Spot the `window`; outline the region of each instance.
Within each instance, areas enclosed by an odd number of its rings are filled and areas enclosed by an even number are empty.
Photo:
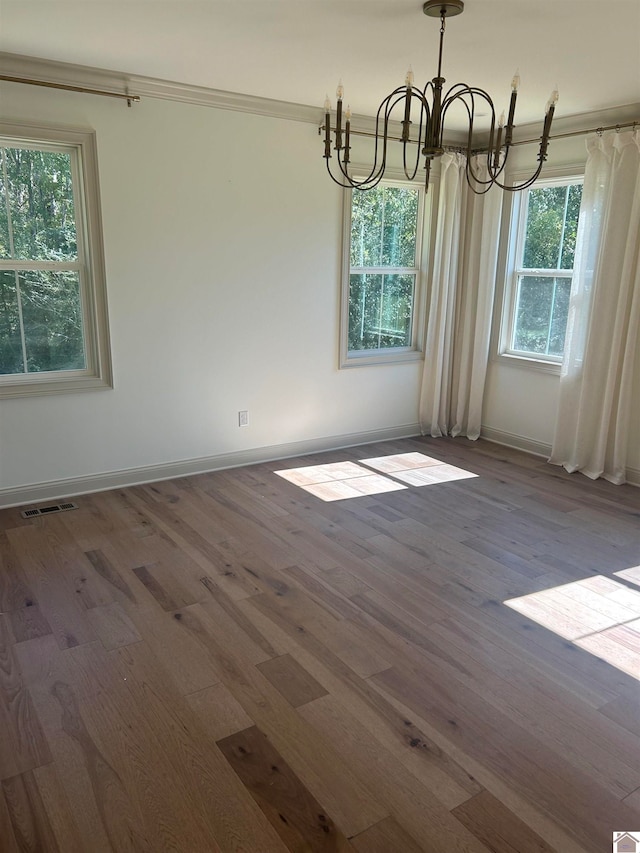
[[[422,244],[424,212],[424,188],[407,183],[382,182],[374,190],[345,192],[345,235],[341,356],[342,366],[414,359],[420,357],[421,333],[419,318],[421,302]]]
[[[501,350],[503,355],[553,364],[562,362],[573,271],[578,221],[582,192],[582,177],[541,180],[513,200],[511,254],[505,297],[505,312]]]
[[[94,138],[92,133],[30,128],[0,123],[0,397],[110,387],[111,379]]]

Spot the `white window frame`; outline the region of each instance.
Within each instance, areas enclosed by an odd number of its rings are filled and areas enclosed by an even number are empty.
[[[61,393],[113,388],[103,245],[98,176],[96,136],[94,132],[70,128],[42,126],[0,121],[0,145],[46,150],[58,150],[71,154],[72,180],[76,218],[78,257],[72,266],[79,276],[86,364],[85,369],[0,375],[0,398]],[[0,259],[0,269],[27,270],[57,268],[55,263]]]
[[[524,273],[560,278],[572,279],[573,271],[524,268],[516,263],[523,257],[527,211],[528,191],[505,193],[504,231],[501,240],[507,251],[502,252],[501,266],[503,270],[502,287],[501,311],[497,347],[497,358],[515,366],[560,375],[563,357],[516,350],[511,347],[516,319],[518,276]],[[531,190],[546,186],[570,185],[584,182],[584,165],[573,165],[545,170],[541,178],[532,185]],[[523,173],[514,173],[510,178],[510,183],[514,184],[524,181],[527,176]]]
[[[339,365],[340,369],[370,365],[394,364],[424,359],[426,296],[426,283],[429,273],[431,222],[433,199],[438,189],[432,182],[429,192],[425,193],[424,184],[417,181],[408,181],[401,170],[386,169],[387,178],[379,183],[385,186],[415,189],[419,191],[418,216],[416,231],[416,266],[411,268],[397,267],[364,268],[368,274],[415,273],[411,335],[411,345],[407,347],[390,347],[353,351],[348,348],[350,279],[351,269],[351,228],[353,192],[358,190],[345,189],[343,197],[343,227],[340,328]]]

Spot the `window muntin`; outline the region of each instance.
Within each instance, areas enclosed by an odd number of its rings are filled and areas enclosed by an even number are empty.
[[[558,363],[562,360],[574,263],[577,230],[582,190],[582,177],[541,181],[522,193],[514,204],[514,220],[516,224],[515,255],[507,291],[506,303],[508,315],[502,351],[506,355]]]
[[[111,386],[110,363],[95,154],[95,141],[92,133],[37,128],[37,139],[23,133],[31,128],[6,124],[0,126],[0,397]]]
[[[418,351],[418,288],[420,277],[424,198],[424,189],[407,183],[383,182],[371,191],[347,193],[346,203],[349,217],[346,250],[347,257],[345,310],[343,317],[343,362],[364,363],[393,360],[405,357],[413,358]]]

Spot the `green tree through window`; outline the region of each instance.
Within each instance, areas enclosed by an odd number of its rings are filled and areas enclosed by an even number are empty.
[[[524,353],[553,360],[562,358],[567,324],[582,188],[582,182],[577,179],[550,182],[530,188],[523,194],[519,216],[518,245],[514,281],[513,316],[508,349],[516,353]]]
[[[419,270],[419,229],[422,192],[419,188],[381,184],[376,189],[363,192],[353,191],[351,209],[349,289],[348,310],[348,351],[353,352],[365,350],[386,350],[412,347],[416,285]]]
[[[0,150],[0,374],[10,374],[78,370],[86,368],[80,281],[82,267],[78,256],[76,217],[73,186],[71,154],[67,152],[4,145]]]

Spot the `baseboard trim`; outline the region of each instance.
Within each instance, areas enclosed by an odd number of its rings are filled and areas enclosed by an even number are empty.
[[[84,494],[137,485],[258,463],[269,462],[325,451],[336,450],[361,445],[418,436],[420,432],[420,424],[414,423],[387,428],[236,451],[198,458],[193,458],[155,465],[124,469],[85,476],[19,486],[0,490],[0,509],[45,501],[62,499]]]
[[[628,483],[637,487],[640,487],[640,469],[630,468],[632,467],[627,467],[626,472],[627,481]]]
[[[483,426],[481,430],[481,438],[494,443],[516,449],[541,457],[548,459],[551,454],[551,446],[530,438],[489,427]],[[627,467],[626,472],[626,483],[640,488],[640,470],[631,467]]]
[[[551,451],[551,445],[520,435],[497,429],[490,427],[482,426],[481,431],[481,438],[494,443],[520,450],[541,457],[549,458]]]

